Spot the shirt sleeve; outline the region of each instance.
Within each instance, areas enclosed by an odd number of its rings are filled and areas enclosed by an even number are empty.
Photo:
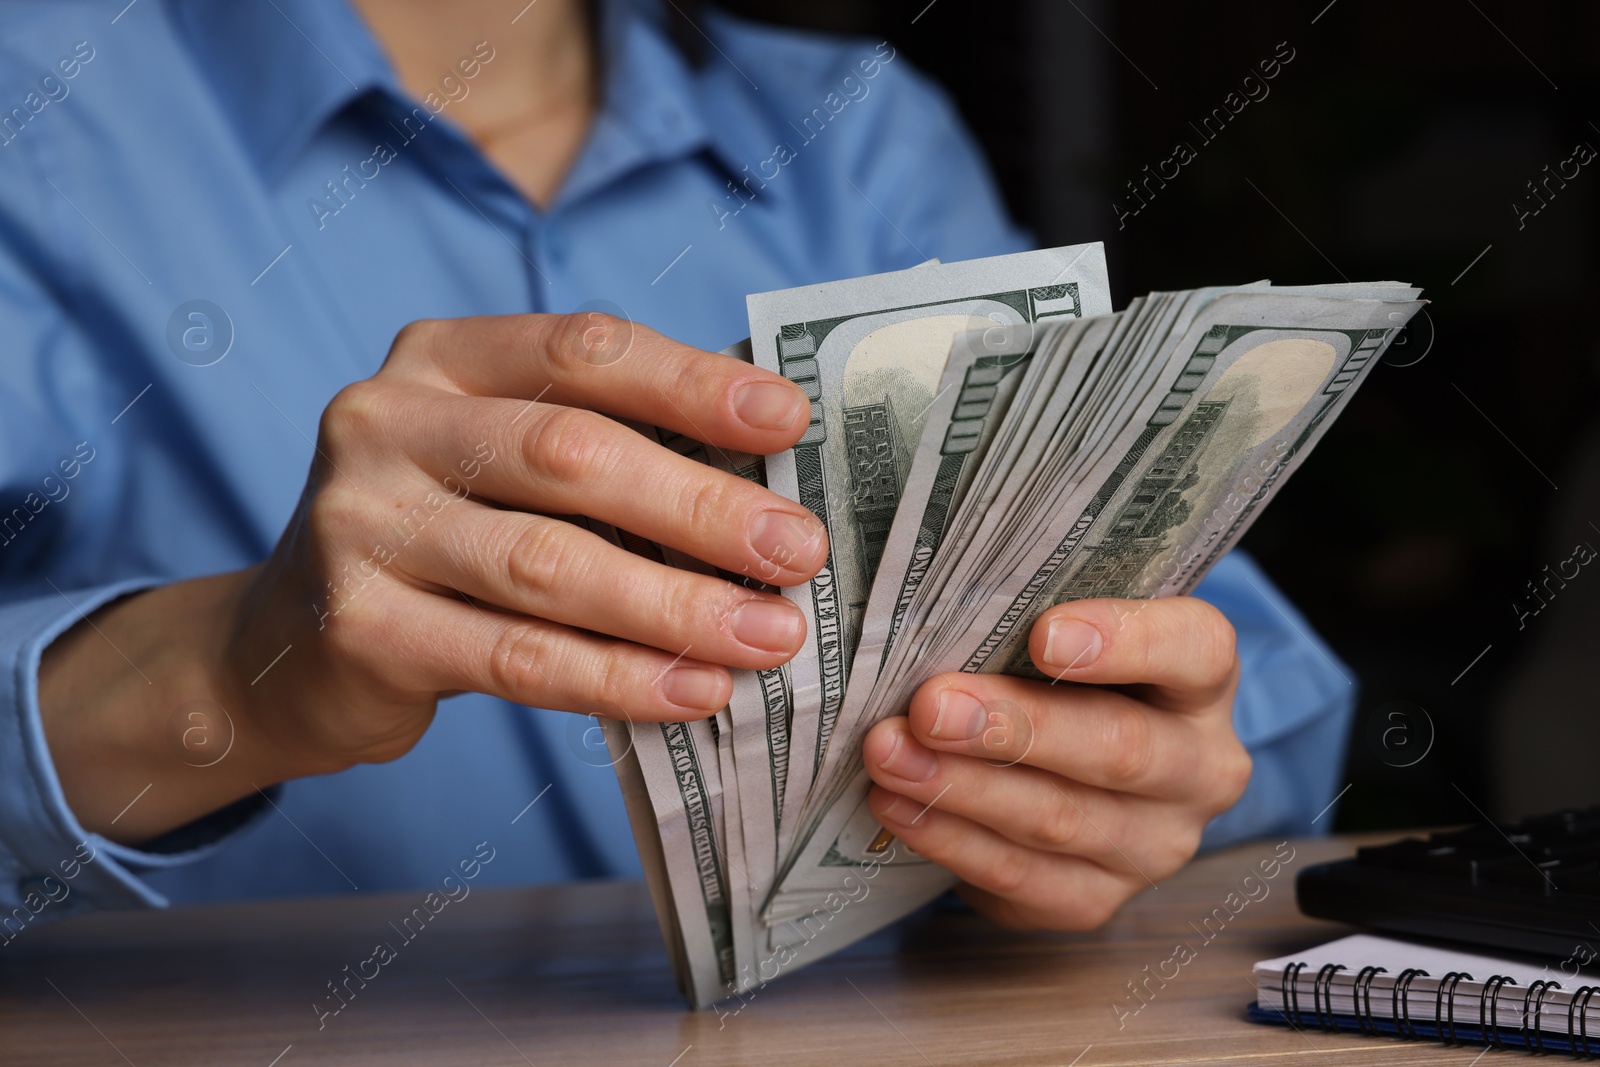
[[[1255,762],[1252,777],[1241,800],[1207,827],[1202,847],[1212,848],[1259,836],[1307,835],[1329,831],[1358,690],[1351,674],[1247,553],[1236,549],[1219,560],[1193,594],[1219,608],[1235,627],[1242,674],[1234,710],[1235,730]]]
[[[139,850],[125,846],[83,829],[67,805],[43,732],[38,709],[38,675],[41,652],[51,641],[101,605],[154,585],[154,581],[138,579],[8,603],[0,611],[0,657],[5,683],[0,695],[0,944],[8,943],[31,925],[78,912],[100,909],[166,905],[166,899],[140,880],[143,873],[194,861],[214,851],[229,833],[243,826],[261,802],[236,806]]]
[[[0,169],[0,329],[7,351],[0,363],[0,579],[0,948],[30,927],[77,911],[164,905],[166,900],[141,880],[142,873],[200,859],[255,816],[265,803],[257,796],[138,849],[128,848],[84,829],[66,803],[41,724],[38,700],[38,674],[42,652],[56,637],[103,604],[160,583],[160,577],[101,574],[74,546],[92,524],[114,529],[113,492],[85,492],[86,483],[113,487],[124,474],[129,427],[108,428],[116,409],[103,413],[98,382],[113,377],[87,335],[62,305],[73,287],[65,268],[34,253],[22,220],[46,214],[17,144]]]
[[[1194,592],[1227,615],[1236,630],[1243,673],[1234,710],[1235,730],[1255,761],[1252,777],[1241,801],[1209,824],[1202,845],[1210,849],[1256,836],[1325,833],[1333,821],[1329,809],[1338,785],[1357,690],[1350,673],[1248,555],[1236,549],[1218,562]],[[879,164],[862,172],[886,216],[881,241],[883,270],[902,268],[929,256],[951,261],[1003,254],[1035,247],[1032,238],[1011,221],[977,145],[944,93],[906,63],[897,63],[893,148],[884,147]]]

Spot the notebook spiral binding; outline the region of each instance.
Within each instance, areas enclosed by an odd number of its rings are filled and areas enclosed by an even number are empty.
[[[1455,1025],[1454,999],[1456,988],[1462,980],[1473,981],[1469,972],[1449,972],[1442,978],[1436,997],[1435,1028],[1441,1040],[1448,1044],[1460,1044],[1456,1034]],[[1444,1023],[1447,1018],[1450,1029],[1448,1041],[1444,1037]],[[1449,983],[1448,998],[1448,1010],[1445,1009],[1445,983]]]
[[[1371,986],[1378,973],[1387,973],[1386,968],[1370,965],[1364,967],[1358,972],[1354,989],[1354,999],[1358,1024],[1362,1033],[1368,1036],[1378,1036],[1380,1032],[1373,1019],[1371,1000]]]
[[[1587,1057],[1592,1055],[1587,1032],[1587,1011],[1589,1002],[1596,992],[1600,992],[1600,987],[1586,985],[1581,987],[1574,992],[1568,1008],[1568,1036],[1569,1044],[1576,1054],[1579,1039],[1582,1043],[1582,1056]],[[1573,1034],[1575,1015],[1578,1022],[1578,1035]]]
[[[1338,1029],[1332,1006],[1332,979],[1336,973],[1346,969],[1344,965],[1327,964],[1320,969],[1313,984],[1313,1007],[1319,1027],[1325,1031],[1334,1032]]]
[[[1297,1026],[1303,1025],[1298,999],[1298,976],[1306,965],[1303,961],[1286,965],[1281,980],[1282,1003],[1286,1014],[1292,1013],[1293,1022]]]
[[[1479,1017],[1480,1024],[1479,1031],[1493,1049],[1499,1050],[1507,1048],[1500,1033],[1497,1011],[1499,995],[1505,985],[1515,985],[1515,980],[1509,976],[1501,975],[1493,975],[1486,982],[1480,994]]]
[[[1600,1054],[1600,1034],[1592,1040],[1587,1028],[1588,1009],[1600,986],[1584,984],[1573,991],[1567,1010],[1567,1045],[1572,1056],[1588,1059]],[[1557,1051],[1546,1046],[1541,1024],[1544,1002],[1550,992],[1564,988],[1558,980],[1535,980],[1524,990],[1519,1032],[1524,1048],[1533,1053]],[[1475,981],[1469,972],[1451,971],[1441,977],[1436,995],[1434,1021],[1435,1039],[1447,1045],[1465,1043],[1456,1032],[1455,991],[1462,981]],[[1511,976],[1493,975],[1485,983],[1479,995],[1478,1030],[1485,1044],[1498,1051],[1508,1048],[1498,1022],[1498,1002],[1504,987],[1518,984]],[[1409,1013],[1408,993],[1415,978],[1431,976],[1427,970],[1407,967],[1396,976],[1391,995],[1391,1020],[1399,1037],[1409,1040],[1429,1040],[1419,1032]],[[1321,1029],[1334,1031],[1339,1028],[1333,1011],[1332,984],[1334,975],[1347,969],[1344,965],[1328,964],[1320,968],[1313,983],[1311,1013],[1313,1022]],[[1356,973],[1353,994],[1356,1024],[1362,1035],[1383,1036],[1372,1011],[1371,988],[1378,974],[1388,973],[1384,967],[1366,966]],[[1284,967],[1280,981],[1284,1017],[1298,1027],[1309,1023],[1298,999],[1298,979],[1307,964],[1293,961]]]
[[[1417,977],[1430,977],[1429,972],[1416,968],[1406,968],[1398,975],[1392,993],[1392,1016],[1396,1027],[1402,1037],[1412,1040],[1420,1040],[1421,1036],[1416,1030],[1409,1017],[1409,1004],[1407,999],[1412,981]]]
[[[1561,989],[1560,983],[1555,981],[1538,980],[1531,983],[1524,999],[1521,1027],[1525,1047],[1536,1052],[1542,1053],[1546,1051],[1540,1025],[1542,1006],[1546,995],[1552,989]],[[1528,1003],[1533,998],[1531,1029]]]

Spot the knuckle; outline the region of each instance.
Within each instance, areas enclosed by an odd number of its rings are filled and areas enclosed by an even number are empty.
[[[550,410],[530,428],[523,441],[524,459],[529,469],[554,482],[570,485],[582,485],[603,474],[611,449],[608,419],[585,409],[558,407]]]
[[[331,399],[325,408],[319,423],[319,436],[325,451],[334,454],[344,453],[354,444],[370,439],[383,424],[389,406],[386,400],[387,390],[374,379],[364,379],[345,386]]]
[[[1114,789],[1131,790],[1143,783],[1149,775],[1153,758],[1153,725],[1147,713],[1136,707],[1126,707],[1112,712],[1104,718],[1103,737],[1105,756],[1103,767],[1105,775]]]
[[[520,703],[536,702],[533,697],[542,689],[542,662],[549,654],[549,634],[541,627],[529,623],[515,622],[503,627],[491,648],[486,668],[489,679],[496,692]]]
[[[621,320],[599,312],[578,312],[567,314],[529,316],[531,345],[556,377],[562,377],[595,364],[594,353],[623,331]]]
[[[518,531],[505,555],[508,580],[512,588],[541,601],[557,594],[562,586],[569,583],[574,569],[573,549],[559,521],[535,520],[526,524]]]
[[[974,883],[1002,896],[1015,895],[1028,881],[1032,867],[1032,863],[1026,851],[1020,848],[1006,848],[983,870],[980,881],[974,879]]]
[[[626,709],[639,699],[635,684],[636,676],[623,652],[618,649],[612,649],[600,654],[592,676],[590,691],[586,695],[593,711],[617,718],[626,718]]]
[[[305,510],[306,533],[311,544],[324,546],[355,543],[365,525],[367,505],[363,496],[341,479],[335,478],[324,483],[315,493]]]
[[[608,358],[620,339],[631,334],[631,324],[626,320],[605,312],[593,310],[571,316],[578,320],[576,327],[580,349],[586,359],[591,361]]]
[[[721,578],[689,572],[670,565],[663,566],[654,561],[642,564],[621,583],[627,594],[654,623],[655,638],[645,643],[675,651],[687,644],[699,645],[701,641],[718,637],[737,644],[738,640],[734,633],[733,616],[742,605],[761,598],[756,594]]]
[[[1198,852],[1202,835],[1202,827],[1197,824],[1186,826],[1168,835],[1165,840],[1165,847],[1156,858],[1157,876],[1162,877],[1180,869]]]
[[[731,521],[734,501],[730,499],[730,487],[720,477],[707,477],[698,473],[682,494],[682,515],[690,530],[723,532],[738,529],[738,524]]]
[[[1229,747],[1229,751],[1219,763],[1216,779],[1218,794],[1216,806],[1219,811],[1232,807],[1242,796],[1253,774],[1253,761],[1247,750],[1235,741]]]
[[[1182,621],[1186,642],[1194,651],[1200,681],[1207,685],[1221,685],[1227,681],[1237,660],[1236,633],[1231,623],[1221,611],[1207,602],[1191,597],[1185,597],[1180,601],[1187,606],[1187,618]]]
[[[444,320],[422,319],[405,324],[397,333],[391,346],[390,357],[395,360],[427,359],[433,356],[440,333],[448,326]]]
[[[1027,706],[1002,699],[987,705],[993,709],[988,716],[986,726],[980,737],[988,755],[994,759],[1009,761],[1022,761],[1031,753],[1039,734],[1033,713]]]
[[[1056,852],[1074,852],[1081,842],[1086,820],[1079,807],[1066,796],[1058,796],[1042,806],[1037,814],[1032,833],[1034,840],[1045,849]]]

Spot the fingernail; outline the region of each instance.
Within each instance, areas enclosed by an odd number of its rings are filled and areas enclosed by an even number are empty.
[[[660,685],[663,696],[671,703],[684,708],[713,711],[719,710],[726,704],[728,697],[728,686],[723,672],[709,668],[681,665],[672,668],[662,677]]]
[[[781,568],[804,572],[811,570],[820,565],[825,546],[823,527],[813,516],[800,517],[788,512],[773,510],[759,513],[750,527],[750,542],[752,547],[764,560]]]
[[[804,634],[805,624],[801,612],[787,601],[770,600],[758,598],[747,600],[735,607],[729,617],[730,628],[736,639],[745,645],[772,652],[790,652],[797,648]]]
[[[796,388],[779,382],[757,381],[742,385],[734,394],[734,407],[741,420],[755,428],[769,430],[782,430],[790,427],[799,413],[805,396]]]
[[[969,694],[959,690],[947,689],[939,694],[936,717],[930,731],[930,736],[937,739],[954,741],[974,739],[981,733],[986,721],[986,710],[982,703]]]
[[[1048,624],[1043,658],[1047,666],[1059,671],[1079,669],[1089,666],[1097,659],[1101,651],[1103,640],[1099,631],[1089,624],[1075,619],[1057,619]]]
[[[933,776],[938,768],[938,757],[902,733],[897,735],[894,747],[888,757],[879,764],[880,769],[912,782],[922,782]]]
[[[897,795],[884,807],[880,818],[903,825],[911,825],[925,809],[914,801],[905,797]]]

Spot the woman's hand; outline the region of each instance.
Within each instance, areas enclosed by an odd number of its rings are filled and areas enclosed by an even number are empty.
[[[341,390],[323,413],[313,465],[300,505],[269,560],[235,575],[166,587],[110,606],[95,621],[117,647],[159,645],[141,659],[152,688],[108,685],[70,662],[93,651],[110,672],[127,668],[92,636],[74,632],[52,646],[42,679],[47,734],[72,807],[85,826],[103,831],[139,788],[154,779],[150,794],[121,819],[114,832],[125,841],[153,836],[272,782],[401,756],[421,738],[441,696],[470,689],[524,704],[647,721],[701,719],[725,705],[733,687],[727,668],[767,668],[791,659],[806,635],[803,614],[779,595],[636,556],[568,518],[583,515],[689,554],[758,585],[790,585],[810,578],[826,558],[826,535],[811,513],[755,484],[679,455],[608,416],[648,423],[727,449],[767,455],[791,446],[809,422],[803,391],[769,371],[676,343],[630,323],[592,314],[516,316],[412,323],[399,334],[379,374]],[[205,787],[162,716],[198,696],[221,705],[233,730],[231,755],[206,771]],[[129,698],[141,702],[168,760],[138,749],[139,739],[125,721]],[[109,729],[124,747],[113,773],[93,755]],[[122,708],[97,707],[114,688]]]
[[[1085,600],[1058,605],[1041,616],[1029,634],[1032,660],[1055,683],[962,673],[941,675],[920,688],[907,715],[879,723],[866,738],[863,755],[874,784],[869,805],[882,824],[915,851],[963,878],[962,894],[977,910],[1008,926],[1077,929],[1099,926],[1130,896],[1176,871],[1196,852],[1206,822],[1238,801],[1250,777],[1251,760],[1232,730],[1232,710],[1239,670],[1232,627],[1215,608],[1190,596],[1153,600]]]

